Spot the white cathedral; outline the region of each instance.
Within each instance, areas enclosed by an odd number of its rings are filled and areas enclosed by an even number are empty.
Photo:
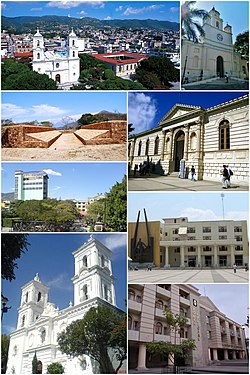
[[[58,84],[58,86],[64,87],[71,86],[78,83],[78,79],[80,75],[80,59],[78,55],[78,39],[76,35],[73,30],[72,30],[67,39],[66,47],[66,51],[61,52],[51,51],[46,51],[44,44],[44,39],[38,29],[36,33],[33,37],[33,54],[32,69],[37,72],[41,74],[46,74]]]
[[[74,286],[74,303],[70,303],[68,307],[61,310],[52,303],[48,301],[48,296],[49,288],[41,282],[38,274],[30,281],[22,287],[21,302],[18,311],[18,317],[17,328],[10,336],[10,342],[7,367],[7,373],[26,374],[32,374],[32,362],[35,352],[41,368],[41,373],[47,373],[47,365],[55,362],[59,362],[63,365],[65,373],[70,374],[90,374],[99,372],[98,365],[87,356],[71,359],[61,352],[57,343],[57,335],[64,330],[69,324],[78,319],[82,319],[86,312],[92,307],[103,306],[107,306],[118,312],[120,311],[116,306],[114,279],[112,272],[111,258],[112,252],[99,241],[91,236],[88,241],[73,253],[75,261],[75,274],[72,279]]]

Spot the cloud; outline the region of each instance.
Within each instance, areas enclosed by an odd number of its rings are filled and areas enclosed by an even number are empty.
[[[11,333],[15,331],[16,331],[16,326],[7,325],[3,325],[3,327],[9,335]]]
[[[176,12],[179,12],[179,7],[172,7],[171,6],[170,11],[174,13]]]
[[[126,251],[126,235],[122,234],[110,234],[112,235],[108,235],[102,238],[101,242],[114,253],[122,251]]]
[[[190,207],[186,207],[188,208],[183,209],[179,216],[181,216],[188,217],[189,221],[206,221],[221,220],[223,219],[222,215],[217,215],[213,210],[209,209],[201,209]],[[248,211],[230,211],[225,214],[225,220],[248,220]]]
[[[39,7],[41,8],[31,8],[30,11],[42,11],[43,8]]]
[[[124,7],[121,5],[122,6],[118,6],[115,10],[117,12],[122,11]]]
[[[49,175],[57,176],[61,176],[63,175],[59,172],[57,172],[51,169],[44,169],[43,171]]]
[[[7,6],[6,3],[1,3],[1,7],[2,11],[4,8],[5,10]]]
[[[83,3],[80,1],[51,1],[46,4],[46,7],[53,7],[63,9],[69,9],[77,7]]]
[[[51,190],[56,191],[57,191],[61,189],[61,187],[59,186],[57,186]]]
[[[155,117],[157,112],[157,108],[155,100],[150,97],[150,96],[143,93],[129,93],[129,99],[128,108],[129,106],[128,115],[129,123],[132,123],[135,130],[135,134],[149,129],[153,126]]]
[[[72,283],[68,281],[70,281],[69,277],[67,273],[62,273],[52,279],[45,282],[45,284],[49,287],[54,289],[58,289],[67,291],[71,291],[72,289]]]
[[[105,20],[111,20],[113,18],[109,16],[108,16],[103,19]]]
[[[146,6],[141,8],[127,7],[123,14],[121,15],[126,16],[134,14],[145,14],[143,13],[154,11],[159,9],[165,6],[163,5],[149,5],[151,6]]]
[[[29,110],[11,103],[2,103],[2,118],[11,118],[18,117],[21,115],[28,114],[29,112]]]
[[[94,8],[100,9],[105,7],[105,2],[103,1],[87,1],[85,2],[84,3],[84,4],[92,6]]]
[[[69,111],[58,107],[52,106],[45,104],[41,104],[39,105],[30,107],[32,108],[30,109],[34,111],[34,116],[38,116],[43,115],[46,113],[46,116],[56,116],[64,114],[68,112]]]
[[[83,15],[81,16],[86,15],[89,14],[85,11],[83,10],[78,13],[78,14]]]

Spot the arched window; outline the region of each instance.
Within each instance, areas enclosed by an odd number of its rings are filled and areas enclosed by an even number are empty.
[[[75,40],[72,40],[72,46],[76,45],[75,44]]]
[[[108,290],[107,285],[104,285],[104,299],[108,301]]]
[[[128,317],[128,329],[131,330],[132,328],[132,319],[130,315]]]
[[[101,259],[101,267],[105,267],[105,258],[102,254]]]
[[[73,57],[75,57],[75,51],[73,51]]]
[[[83,267],[88,267],[88,265],[87,256],[85,255],[82,260],[83,264]]]
[[[25,302],[28,302],[28,294],[30,293],[26,292],[25,298]]]
[[[158,155],[159,149],[159,137],[157,136],[155,140],[154,147],[154,155]]]
[[[21,326],[23,327],[25,324],[25,315],[23,315],[22,318]]]
[[[84,301],[87,300],[89,298],[88,293],[88,288],[86,284],[82,287],[82,299],[80,299]]]
[[[138,156],[140,156],[141,155],[141,151],[142,143],[140,140],[138,147]]]
[[[37,53],[37,59],[40,59],[40,53]]]
[[[157,322],[155,328],[155,333],[158,334],[162,334],[162,329],[163,327],[161,323],[159,322]]]
[[[219,21],[216,21],[216,28],[219,28]]]
[[[229,150],[230,148],[230,127],[229,122],[228,120],[224,120],[220,123],[219,128],[219,146],[220,150]]]
[[[155,304],[155,307],[159,309],[163,310],[163,305],[164,307],[163,301],[159,300],[157,300]]]
[[[190,149],[194,151],[195,149],[196,151],[197,145],[197,136],[195,132],[193,132],[190,137]]]
[[[37,301],[38,303],[41,299],[41,292],[38,292]]]
[[[59,66],[59,63],[56,63],[56,68],[59,68],[60,64]]]
[[[45,341],[46,336],[46,332],[45,328],[42,328],[41,333],[41,342],[44,343]]]
[[[145,156],[148,156],[149,152],[149,146],[150,142],[149,139],[147,139],[146,144],[145,152]]]
[[[40,41],[38,39],[37,43],[37,47],[41,46],[40,45]]]
[[[128,292],[128,299],[131,300],[135,300],[135,292],[133,290],[129,289]]]

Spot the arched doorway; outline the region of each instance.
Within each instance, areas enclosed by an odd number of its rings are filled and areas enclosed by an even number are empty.
[[[178,172],[180,167],[180,160],[183,159],[184,153],[184,143],[185,137],[184,132],[180,130],[180,131],[177,132],[175,139],[175,144],[174,163],[174,171]]]
[[[61,82],[60,78],[60,74],[57,74],[55,77],[56,82],[59,83]]]
[[[38,374],[42,374],[43,368],[42,362],[40,361],[38,361],[37,364],[37,369],[36,373]]]
[[[216,72],[218,77],[223,78],[224,76],[224,62],[222,57],[220,56],[217,57],[216,66]]]

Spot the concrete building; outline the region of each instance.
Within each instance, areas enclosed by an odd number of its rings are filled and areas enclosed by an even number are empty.
[[[148,57],[147,55],[139,54],[128,52],[114,52],[112,53],[100,54],[96,54],[92,56],[99,60],[100,60],[108,64],[110,69],[114,72],[115,76],[123,78],[130,78],[131,75],[134,74],[140,62]]]
[[[146,343],[161,341],[169,342],[179,344],[188,339],[194,339],[196,346],[195,350],[191,351],[189,357],[179,365],[187,364],[194,367],[207,365],[214,361],[222,359],[241,359],[246,358],[246,352],[244,331],[241,325],[230,319],[218,309],[208,297],[201,296],[197,288],[188,284],[157,284],[128,284],[128,335],[129,349],[128,360],[130,369],[141,370],[169,365],[173,364],[173,357],[169,356],[152,355],[147,352]],[[176,336],[173,329],[166,324],[166,320],[163,313],[166,308],[172,311],[173,314],[177,314],[187,318],[186,325],[177,331]]]
[[[37,273],[33,280],[27,282],[22,288],[20,306],[18,310],[18,317],[17,328],[10,336],[10,342],[7,369],[6,373],[27,374],[32,374],[32,360],[35,353],[39,362],[41,363],[42,373],[46,373],[47,365],[56,362],[60,362],[65,369],[65,373],[70,374],[87,374],[98,373],[98,365],[87,355],[71,358],[61,352],[57,343],[57,335],[64,330],[70,324],[74,321],[83,318],[85,314],[91,307],[106,306],[119,312],[120,311],[116,306],[116,298],[114,284],[114,277],[112,272],[111,255],[111,251],[96,239],[91,236],[89,240],[73,253],[75,264],[75,274],[72,279],[74,287],[74,300],[73,304],[70,302],[69,306],[61,310],[52,303],[48,301],[49,288],[41,282]]]
[[[189,71],[189,81],[197,81],[203,79],[210,79],[216,77],[224,78],[226,71],[229,75],[229,77],[240,79],[248,79],[248,61],[242,59],[240,54],[234,51],[232,26],[227,24],[224,28],[223,19],[222,19],[218,10],[213,7],[209,12],[210,18],[205,20],[202,27],[205,33],[205,37],[200,37],[199,42],[195,43],[187,39],[183,39],[182,44],[181,55],[182,59],[181,64],[184,74]],[[243,33],[246,30],[242,30]]]
[[[73,30],[71,32],[68,37],[66,45],[66,50],[62,52],[47,51],[44,46],[44,38],[37,29],[37,33],[33,36],[33,59],[32,66],[33,70],[37,72],[42,74],[46,74],[52,79],[57,82],[58,86],[66,87],[71,86],[78,83],[78,79],[80,75],[80,60],[78,56],[78,39],[75,34]]]
[[[249,125],[248,112],[249,104],[247,95],[245,95],[204,110],[201,106],[195,106],[180,104],[176,104],[160,121],[156,127],[138,134],[129,137],[129,158],[131,170],[147,160],[155,167],[155,173],[179,177],[180,174],[183,170],[183,178],[187,178],[192,166],[194,166],[196,171],[198,180],[203,180],[220,181],[223,164],[229,165],[233,172],[232,182],[241,185],[248,185],[249,173]]]
[[[198,221],[188,221],[188,217],[181,217],[179,218],[167,218],[163,219],[163,223],[157,222],[149,222],[150,232],[154,239],[153,258],[153,264],[157,267],[175,267],[180,268],[193,267],[212,268],[231,267],[234,263],[238,266],[245,266],[249,261],[249,254],[247,228],[247,222],[242,220]],[[132,239],[134,235],[136,223],[128,223],[128,253],[133,261]],[[143,244],[147,242],[147,233],[144,223],[139,223],[137,234]]]
[[[15,199],[20,200],[42,200],[48,198],[48,181],[49,177],[44,171],[24,172],[20,170],[15,171]]]
[[[82,212],[87,212],[89,204],[94,203],[100,200],[100,199],[104,199],[106,196],[103,194],[98,194],[98,195],[91,197],[85,200],[79,200],[73,199],[73,203],[74,202],[77,209]]]

